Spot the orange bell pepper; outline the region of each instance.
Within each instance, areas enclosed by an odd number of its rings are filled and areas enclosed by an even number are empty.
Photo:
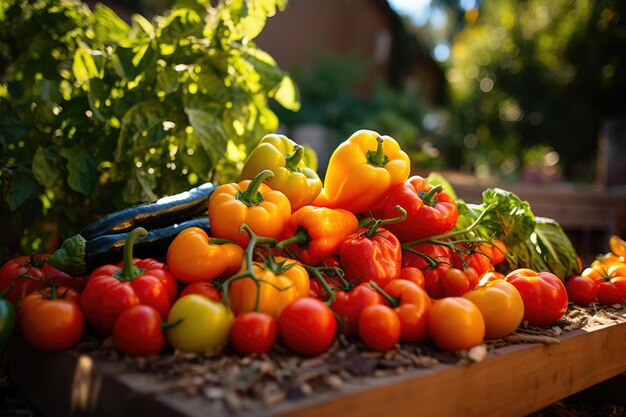
[[[173,275],[182,283],[190,283],[198,281],[209,281],[221,276],[227,276],[232,275],[240,269],[243,261],[243,249],[235,243],[209,237],[203,229],[195,227],[190,227],[179,233],[169,246],[167,254],[167,263]]]
[[[366,212],[384,199],[387,191],[392,185],[401,184],[406,181],[410,172],[410,161],[406,153],[401,150],[399,144],[392,138],[388,136],[381,136],[376,132],[369,130],[359,130],[343,143],[339,145],[330,157],[324,183],[324,188],[312,205],[346,209],[354,213]]]
[[[288,246],[298,253],[301,259],[305,264],[316,265],[338,252],[339,248],[346,238],[358,229],[358,221],[355,215],[349,211],[342,209],[332,209],[324,207],[304,206],[292,214],[285,228],[286,239],[278,243],[277,248]]]
[[[263,183],[263,181],[274,176],[271,170],[263,170],[251,181],[247,180],[236,183],[223,184],[215,190],[209,201],[208,214],[213,236],[224,239],[229,239],[244,247],[249,243],[249,235],[240,229],[243,223],[247,224],[254,233],[258,235],[273,238],[278,238],[291,214],[291,204],[285,195],[279,191],[273,190]]]
[[[264,259],[264,262],[253,262],[253,269],[260,282],[259,285],[250,277],[235,280],[230,284],[229,293],[229,299],[231,308],[236,315],[246,312],[256,311],[254,306],[258,306],[258,311],[277,318],[283,309],[296,299],[308,296],[310,286],[308,273],[301,264],[294,260],[281,257]]]

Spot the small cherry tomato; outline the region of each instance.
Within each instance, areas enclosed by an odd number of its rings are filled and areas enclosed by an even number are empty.
[[[548,272],[537,272],[524,268],[513,271],[506,276],[506,281],[514,285],[520,293],[524,303],[524,320],[526,320],[532,325],[547,325],[551,324],[563,316],[567,308],[568,302],[567,292],[565,286],[557,276]]]
[[[515,331],[521,323],[524,313],[524,305],[521,296],[515,287],[511,284],[503,280],[498,280],[488,283],[484,286],[475,288],[462,296],[473,302],[480,310],[485,322],[485,339],[494,339],[506,336]]]
[[[467,292],[470,288],[470,283],[468,278],[465,273],[461,270],[456,268],[450,268],[445,271],[441,277],[441,285],[444,292],[446,296],[461,296]]]
[[[196,294],[204,296],[209,299],[216,302],[220,302],[222,297],[220,293],[212,282],[208,281],[197,281],[188,285],[180,294],[179,298],[191,294]]]
[[[480,310],[475,304],[465,298],[457,297],[447,297],[435,302],[431,309],[428,324],[428,331],[434,343],[443,350],[451,351],[456,350],[467,350],[481,343],[485,334],[485,323]]]
[[[59,287],[49,295],[39,292],[33,292],[25,298],[18,311],[22,332],[27,341],[38,349],[45,351],[57,351],[69,348],[76,344],[82,336],[84,329],[84,316],[77,302],[72,299],[77,297],[75,290],[64,287]],[[57,298],[65,292],[67,298]]]
[[[502,241],[498,240],[494,240],[492,244],[491,251],[491,263],[494,265],[498,264],[505,260],[507,252],[506,245]]]
[[[373,350],[384,352],[393,348],[400,338],[401,332],[401,325],[400,320],[395,312],[390,308],[384,305],[372,305],[364,308],[359,317],[358,328],[361,341],[369,348]]]
[[[485,245],[480,245],[476,252],[469,255],[465,258],[465,262],[476,271],[479,276],[481,276],[485,273],[488,272],[491,267],[491,262],[490,257],[492,252],[490,248]]]
[[[566,287],[569,301],[582,306],[586,306],[597,301],[598,289],[596,283],[591,279],[580,276],[571,276],[566,283]]]
[[[348,292],[342,291],[335,291],[336,298],[331,307],[340,322],[340,332],[350,337],[358,335],[358,319],[363,309],[367,306],[377,304],[385,304],[386,302],[382,296],[368,283],[361,283]]]
[[[424,275],[421,270],[415,267],[408,266],[401,269],[400,277],[398,278],[410,281],[422,288],[426,287],[425,286],[425,280]]]
[[[124,310],[118,315],[113,328],[113,338],[115,346],[121,353],[132,356],[148,356],[158,354],[164,347],[165,341],[163,332],[160,313],[152,306],[139,304],[130,307]]]
[[[288,348],[297,353],[312,356],[318,355],[328,350],[334,339],[337,323],[332,311],[328,306],[319,300],[309,297],[305,297],[294,301],[283,309],[278,319],[278,326],[280,338]]]
[[[261,354],[269,352],[275,344],[277,336],[277,322],[275,318],[267,314],[256,312],[243,313],[236,317],[230,332],[230,341],[237,352],[243,355],[257,354]]]
[[[626,303],[626,277],[615,277],[610,279],[610,281],[601,282],[597,284],[597,295],[599,303],[605,305],[610,306],[614,304],[621,304]]]
[[[0,269],[0,292],[5,291],[12,287],[3,297],[8,300],[15,306],[29,294],[38,289],[46,288],[46,284],[42,282],[37,282],[46,279],[43,268],[44,262],[41,255],[34,255],[30,256],[23,256],[17,257],[6,262]],[[29,278],[22,277],[27,275]]]

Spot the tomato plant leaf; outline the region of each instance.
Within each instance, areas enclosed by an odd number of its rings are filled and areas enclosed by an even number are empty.
[[[42,146],[39,146],[36,151],[33,158],[32,169],[33,174],[39,183],[47,188],[51,188],[59,177],[60,173],[58,169],[55,165],[54,155],[50,152],[46,152]]]
[[[17,170],[11,178],[9,189],[6,196],[6,200],[11,211],[15,211],[28,199],[36,194],[38,189],[38,183],[31,173],[21,170]]]
[[[93,192],[97,183],[96,162],[93,156],[83,148],[77,146],[70,148],[62,148],[58,153],[67,160],[67,165],[68,173],[67,182],[71,189],[86,195],[91,195]]]
[[[93,13],[94,19],[94,31],[98,40],[105,42],[119,42],[128,38],[131,27],[123,20],[111,9],[101,3],[96,3]]]
[[[74,60],[72,66],[74,76],[79,83],[83,83],[92,78],[98,77],[99,73],[95,62],[91,54],[90,50],[83,46],[80,46],[76,51],[74,55]]]

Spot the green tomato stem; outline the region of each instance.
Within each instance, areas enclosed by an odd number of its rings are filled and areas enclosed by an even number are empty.
[[[375,281],[371,280],[369,282],[370,286],[376,290],[384,299],[388,301],[388,302],[392,308],[398,307],[401,303],[399,298],[393,297],[384,291]]]

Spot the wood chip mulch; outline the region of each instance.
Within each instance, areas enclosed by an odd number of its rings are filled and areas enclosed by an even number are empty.
[[[77,348],[83,352],[87,352],[97,360],[106,363],[123,363],[128,374],[141,374],[153,376],[155,383],[148,388],[148,394],[183,393],[190,397],[203,396],[216,409],[226,414],[234,414],[256,409],[261,405],[268,407],[289,400],[296,400],[339,388],[346,384],[358,384],[374,377],[381,377],[401,374],[410,370],[430,368],[440,364],[459,364],[482,361],[487,354],[503,347],[521,343],[559,343],[558,336],[576,330],[602,325],[626,322],[626,306],[617,305],[612,307],[578,307],[570,304],[567,314],[551,327],[533,327],[525,323],[513,334],[505,338],[489,341],[469,351],[457,352],[442,352],[430,342],[413,345],[397,345],[395,349],[385,353],[370,352],[359,342],[352,342],[341,336],[337,338],[329,351],[321,356],[310,358],[294,355],[279,343],[270,354],[243,357],[230,350],[214,355],[171,352],[147,358],[122,357],[115,350],[110,339],[103,341],[86,341]]]

